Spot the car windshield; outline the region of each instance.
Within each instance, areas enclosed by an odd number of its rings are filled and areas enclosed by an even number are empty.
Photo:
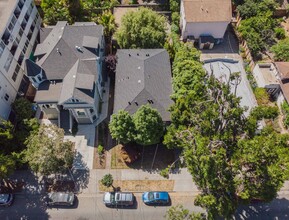
[[[110,201],[113,202],[115,201],[115,194],[113,192],[111,195]]]
[[[148,195],[148,200],[153,200],[154,198],[154,196],[152,192],[149,192]]]

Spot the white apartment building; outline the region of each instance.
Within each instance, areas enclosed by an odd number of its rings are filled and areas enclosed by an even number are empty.
[[[0,72],[0,118],[7,120],[9,116],[11,108],[11,104],[15,99],[21,90],[21,84],[24,74],[24,57],[29,58],[37,38],[41,23],[41,19],[33,0],[1,0],[0,3]]]

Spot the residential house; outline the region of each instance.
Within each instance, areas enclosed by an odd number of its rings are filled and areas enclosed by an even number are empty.
[[[103,27],[92,22],[77,23],[68,26],[67,22],[61,21],[54,26],[41,29],[40,34],[40,43],[36,48],[34,55],[37,58],[35,62],[29,59],[26,60],[26,74],[37,89],[36,95],[34,100],[48,119],[58,121],[58,125],[66,130],[71,129],[73,119],[82,124],[92,123],[98,119],[100,103],[103,97],[102,80],[102,65],[104,50],[104,46]]]
[[[37,36],[39,32],[41,21],[39,14],[33,0],[6,0],[4,1],[0,1],[0,71],[0,119],[8,120],[11,109],[11,103],[13,103],[17,95],[25,95],[27,87],[27,81],[29,85],[29,80],[24,75],[24,64],[23,60],[31,55],[32,48],[37,40]]]
[[[276,99],[278,104],[282,103],[285,99],[289,104],[289,62],[276,62],[274,63],[262,63],[258,64],[254,67],[253,74],[257,83],[258,87],[265,88],[272,98]]]
[[[226,30],[228,25],[231,21],[232,15],[232,9],[231,0],[181,0],[180,19],[181,33],[184,40],[192,41],[193,42],[198,41],[200,49],[211,49],[215,44],[219,44],[223,39]]]
[[[171,70],[169,56],[165,49],[119,49],[116,54],[117,60],[115,86],[114,107],[113,113],[116,113],[120,110],[125,110],[132,114],[134,113],[143,105],[149,104],[153,108],[157,109],[161,116],[164,122],[169,122],[171,119],[168,109],[173,103],[169,96],[172,94],[172,87]]]

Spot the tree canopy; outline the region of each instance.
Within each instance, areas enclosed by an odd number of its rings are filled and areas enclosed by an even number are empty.
[[[158,111],[157,110],[152,108],[148,105],[142,105],[138,110],[133,116],[133,121],[135,125],[135,132],[136,130],[135,140],[138,144],[145,145],[150,145],[155,144],[160,142],[160,138],[163,136],[164,130],[163,122],[161,117]]]
[[[113,114],[111,120],[109,124],[109,127],[111,135],[113,138],[118,140],[123,143],[127,143],[132,141],[134,140],[135,132],[135,126],[131,116],[127,111],[121,110],[116,114]]]
[[[42,124],[37,132],[32,133],[27,139],[27,149],[25,152],[25,159],[28,163],[33,171],[40,174],[45,175],[54,174],[62,171],[72,166],[73,159],[74,155],[73,144],[68,141],[64,141],[64,133],[63,129],[59,128],[55,125],[46,125]]]
[[[116,37],[117,41],[121,48],[146,48],[144,49],[153,48],[162,48],[164,45],[166,37],[166,20],[164,16],[158,14],[150,9],[141,7],[137,11],[133,12],[132,11],[128,12],[123,16],[121,20],[121,24],[120,28],[116,31]]]
[[[289,160],[288,136],[274,132],[270,127],[265,127],[260,134],[256,134],[257,118],[277,116],[274,107],[270,108],[270,114],[264,113],[262,109],[255,109],[253,114],[246,118],[244,116],[245,108],[240,107],[240,99],[230,92],[235,90],[230,86],[238,86],[230,83],[230,80],[234,80],[235,74],[231,75],[228,83],[224,83],[215,78],[213,73],[204,71],[194,48],[187,43],[182,45],[176,53],[173,65],[173,84],[177,83],[178,88],[183,88],[181,93],[174,87],[173,97],[176,103],[171,107],[172,123],[168,128],[163,142],[169,147],[178,147],[183,149],[183,154],[189,171],[192,175],[194,182],[203,192],[195,199],[195,204],[207,209],[209,219],[220,217],[230,218],[240,203],[258,199],[269,201],[274,198],[288,176],[287,168]],[[187,62],[197,67],[192,67],[192,79],[186,78],[186,71],[190,70],[186,66]],[[196,57],[189,56],[192,52]],[[180,80],[184,73],[185,78]]]
[[[289,61],[289,38],[284,38],[286,39],[279,41],[275,46],[274,44],[271,48],[271,51],[274,52],[274,60],[277,61]]]
[[[104,11],[98,18],[96,22],[104,27],[104,33],[105,37],[110,39],[111,35],[112,36],[116,29],[116,25],[114,15],[110,12],[112,11]]]

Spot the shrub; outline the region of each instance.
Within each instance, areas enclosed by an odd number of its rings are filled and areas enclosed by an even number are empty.
[[[102,145],[98,145],[97,150],[100,157],[104,152],[104,147]]]
[[[267,105],[269,102],[269,96],[265,88],[256,88],[254,91],[255,95],[258,105]]]
[[[112,186],[113,182],[113,178],[111,174],[106,174],[101,180],[101,184],[107,187],[108,187]]]
[[[160,172],[160,175],[165,178],[169,178],[169,168],[168,167],[164,169],[163,168]]]
[[[274,29],[275,37],[278,39],[284,39],[286,37],[285,30],[283,28],[279,27],[278,27]]]
[[[258,120],[265,118],[263,119],[274,119],[278,116],[279,112],[279,110],[277,106],[257,106],[252,110],[251,115],[255,117]]]
[[[289,61],[289,38],[286,38],[280,41],[275,45],[271,47],[271,50],[274,54],[274,60],[277,61]]]

